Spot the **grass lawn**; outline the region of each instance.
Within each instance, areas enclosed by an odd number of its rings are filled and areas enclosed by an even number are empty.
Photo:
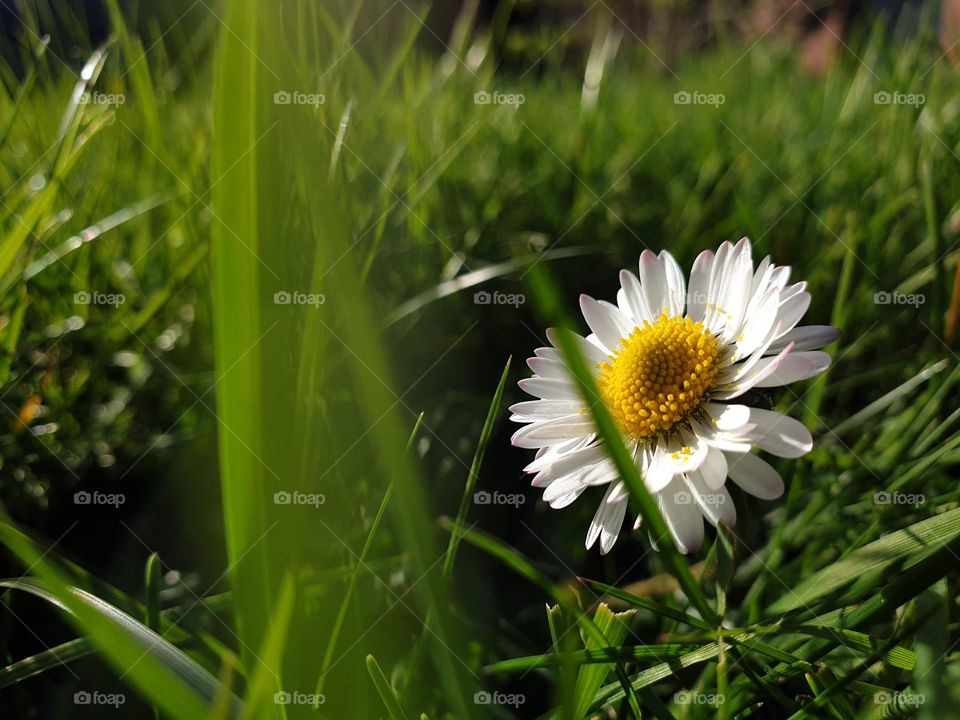
[[[910,32],[879,21],[857,24],[825,76],[803,71],[793,46],[777,35],[744,38],[721,22],[708,46],[684,50],[645,38],[599,7],[571,26],[516,27],[504,9],[483,21],[466,9],[440,38],[426,6],[236,0],[156,11],[103,0],[104,33],[70,4],[25,4],[10,21],[0,73],[0,518],[0,704],[4,717],[345,718],[960,718],[958,595],[960,560],[960,356],[960,80],[925,21]],[[605,555],[583,542],[605,488],[591,487],[569,508],[551,510],[523,471],[533,451],[512,446],[509,405],[530,399],[517,385],[551,325],[589,333],[577,303],[581,293],[615,302],[621,267],[635,271],[643,250],[670,251],[686,275],[700,252],[745,236],[813,296],[803,323],[839,328],[826,374],[751,395],[751,404],[791,415],[813,433],[813,450],[794,459],[765,456],[786,482],[782,498],[761,500],[729,484],[737,525],[707,532],[701,548],[681,555],[665,529],[645,476],[624,474],[630,507],[617,544]],[[598,411],[597,428],[614,458],[626,451],[612,415]],[[589,400],[592,381],[587,363],[575,374]],[[561,342],[564,361],[576,368],[580,351]]]

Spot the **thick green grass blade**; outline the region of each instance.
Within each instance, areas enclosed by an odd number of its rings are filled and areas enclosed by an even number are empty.
[[[925,520],[893,533],[854,551],[835,563],[810,577],[770,606],[768,612],[771,616],[805,608],[824,596],[844,587],[852,581],[866,574],[881,571],[899,561],[943,545],[960,536],[960,509],[955,509]]]
[[[574,694],[575,700],[575,716],[580,717],[586,715],[594,700],[596,694],[606,677],[616,665],[612,663],[602,664],[591,663],[581,667],[576,682]],[[630,610],[616,614],[603,604],[599,604],[594,616],[594,622],[607,642],[607,646],[615,646],[624,640],[629,630],[629,625],[636,611]],[[586,639],[585,652],[599,651],[603,646],[598,639],[591,636]]]
[[[62,571],[54,567],[51,561],[38,553],[25,537],[7,521],[0,523],[0,541],[40,578],[15,581],[10,586],[33,594],[53,604],[67,614],[67,619],[89,638],[111,665],[147,699],[177,718],[205,718],[219,689],[217,680],[168,641],[128,615],[97,597],[70,585]],[[240,704],[236,699],[233,711],[239,712]]]
[[[270,615],[271,623],[265,632],[263,645],[256,654],[257,660],[256,670],[249,679],[243,714],[243,720],[262,717],[270,717],[284,709],[289,691],[283,687],[280,677],[273,669],[281,666],[284,649],[289,637],[290,622],[294,607],[295,591],[293,583],[288,580],[283,583],[277,606]]]

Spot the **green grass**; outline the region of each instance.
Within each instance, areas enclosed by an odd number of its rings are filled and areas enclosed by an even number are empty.
[[[82,17],[45,44],[46,9],[27,16],[0,76],[0,343],[0,433],[4,609],[0,610],[0,707],[17,716],[72,717],[74,691],[123,691],[130,717],[482,717],[818,718],[953,717],[957,696],[960,414],[955,407],[960,364],[948,327],[960,249],[960,136],[955,123],[960,82],[928,31],[900,36],[879,24],[860,26],[826,78],[807,75],[782,41],[737,39],[721,24],[717,44],[677,57],[655,41],[639,46],[615,19],[591,14],[571,32],[524,33],[497,15],[490,26],[465,13],[438,51],[421,23],[427,8],[381,5],[230,1],[165,29],[113,2],[104,6],[114,34],[101,48],[85,47]],[[815,431],[816,448],[803,459],[777,462],[789,491],[771,503],[736,494],[739,527],[690,556],[679,555],[607,417],[598,418],[646,525],[601,559],[583,548],[593,495],[559,513],[543,508],[519,471],[530,458],[510,445],[506,406],[521,396],[515,384],[548,324],[583,329],[575,309],[580,291],[611,299],[618,268],[633,266],[642,248],[669,249],[687,269],[699,251],[744,235],[807,282],[814,299],[805,321],[841,328],[830,373],[770,398]],[[123,509],[95,512],[72,502],[79,490],[125,494]],[[477,290],[524,294],[519,307],[475,304]],[[879,91],[924,94],[923,107],[875,104]],[[524,494],[517,508],[474,503],[479,491]],[[476,92],[523,93],[519,107],[474,103]],[[718,107],[674,103],[677,91],[723,94]],[[276,104],[278,91],[324,95],[317,105]],[[124,295],[121,305],[76,303],[77,292]],[[921,296],[916,305],[877,303],[877,292]],[[84,92],[123,94],[123,104],[83,103]],[[314,304],[277,304],[276,293],[300,293]],[[876,502],[880,494],[917,500],[897,505]],[[596,391],[581,365],[584,393]]]

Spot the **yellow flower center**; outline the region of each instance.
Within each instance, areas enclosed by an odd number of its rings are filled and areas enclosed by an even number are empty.
[[[599,364],[600,373],[598,383],[602,398],[623,434],[639,439],[669,431],[696,410],[713,382],[718,369],[717,363],[719,352],[717,339],[700,324],[687,317],[668,317],[665,313],[652,323],[646,321],[621,340],[619,349],[605,362]]]

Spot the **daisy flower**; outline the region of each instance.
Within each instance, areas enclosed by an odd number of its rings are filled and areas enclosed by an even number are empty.
[[[812,448],[811,433],[795,418],[750,404],[750,390],[779,386],[813,377],[829,368],[830,356],[818,350],[838,338],[838,330],[828,326],[797,326],[812,301],[805,282],[789,284],[790,267],[774,265],[767,256],[754,268],[749,240],[744,238],[734,245],[725,241],[716,252],[703,251],[694,262],[688,283],[674,258],[668,252],[640,254],[638,277],[628,270],[621,271],[616,305],[582,294],[579,305],[592,334],[575,339],[594,372],[601,399],[615,421],[681,552],[698,550],[704,537],[704,517],[712,524],[735,525],[736,511],[725,484],[728,478],[745,491],[764,500],[781,496],[785,484],[775,469],[751,451],[755,448],[777,456],[795,459]],[[518,383],[523,390],[537,399],[512,405],[512,420],[525,425],[512,436],[513,445],[538,451],[526,469],[552,509],[565,508],[593,485],[607,488],[586,536],[587,549],[599,541],[601,554],[609,551],[616,541],[626,514],[628,491],[597,434],[592,414],[561,354],[554,330],[546,334],[553,347],[538,348],[527,363],[535,375]]]

